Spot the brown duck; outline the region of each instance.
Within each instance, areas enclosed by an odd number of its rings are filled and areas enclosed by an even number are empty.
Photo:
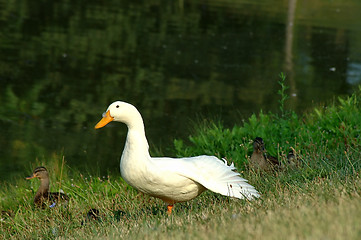
[[[268,156],[264,144],[263,139],[259,137],[256,137],[253,143],[253,154],[251,155],[250,164],[251,167],[256,170],[266,171],[270,171],[275,170],[281,167],[281,165],[277,158],[272,156]]]
[[[296,153],[295,149],[291,147],[289,152],[288,153],[287,158],[287,162],[290,168],[298,168],[300,165],[300,160],[296,154]]]
[[[31,177],[27,177],[26,179],[30,180],[28,179],[36,178],[40,179],[40,185],[38,190],[34,198],[34,204],[39,207],[46,207],[44,206],[54,207],[56,206],[58,202],[62,201],[66,204],[68,202],[69,198],[66,194],[59,192],[49,192],[49,184],[50,186],[49,175],[47,169],[44,167],[38,167],[36,168],[35,168]]]

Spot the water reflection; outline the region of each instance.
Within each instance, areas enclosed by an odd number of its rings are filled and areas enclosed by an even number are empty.
[[[360,83],[361,45],[361,22],[358,18],[361,7],[360,1],[301,1],[291,0],[282,2],[270,0],[253,3],[246,1],[187,1],[169,2],[155,1],[140,3],[126,1],[92,2],[51,1],[35,3],[0,0],[0,77],[0,144],[0,180],[27,173],[36,159],[44,165],[50,159],[63,154],[69,166],[104,173],[109,169],[118,173],[119,158],[127,129],[118,123],[96,132],[93,127],[109,103],[120,98],[136,105],[142,113],[145,121],[148,138],[151,146],[162,146],[163,152],[171,153],[171,141],[174,137],[185,138],[190,132],[190,122],[200,116],[204,118],[220,118],[229,126],[240,123],[241,119],[261,109],[277,111],[278,74],[282,71],[287,73],[292,97],[288,107],[301,111],[317,103],[330,100],[333,96],[351,93],[354,86]]]
[[[285,57],[285,72],[287,73],[290,91],[289,94],[291,97],[291,101],[289,101],[293,104],[290,106],[294,109],[296,105],[297,95],[296,83],[294,77],[293,55],[293,50],[292,52],[293,47],[294,23],[296,6],[297,0],[289,0],[288,3],[287,20],[285,25],[286,25]]]

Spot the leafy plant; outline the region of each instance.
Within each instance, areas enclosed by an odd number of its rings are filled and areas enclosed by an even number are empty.
[[[235,162],[240,169],[245,169],[244,166],[247,165],[247,159],[252,153],[252,142],[255,137],[262,137],[265,141],[267,150],[270,155],[278,156],[279,159],[285,160],[290,147],[294,148],[302,161],[303,161],[305,169],[304,176],[313,178],[317,176],[325,176],[325,172],[336,171],[345,175],[349,174],[356,171],[360,168],[360,161],[351,164],[350,159],[346,153],[359,148],[361,130],[358,123],[361,122],[361,114],[359,101],[361,88],[351,96],[346,98],[339,98],[339,103],[324,107],[319,107],[313,112],[299,116],[293,111],[286,112],[284,108],[284,103],[288,97],[285,92],[288,87],[284,84],[285,77],[281,72],[280,77],[281,77],[280,84],[281,88],[279,91],[281,98],[279,102],[282,115],[280,118],[277,114],[270,113],[266,114],[261,111],[258,115],[254,114],[240,126],[235,125],[232,129],[224,128],[220,121],[216,124],[209,123],[198,129],[189,139],[192,145],[186,145],[180,140],[175,141],[176,154],[179,156],[192,156],[202,154],[216,155],[220,158],[224,157]]]
[[[278,82],[281,87],[277,92],[280,96],[281,97],[279,101],[278,101],[280,105],[279,107],[281,112],[282,117],[285,117],[285,108],[284,106],[285,102],[289,97],[286,93],[286,91],[289,87],[285,85],[286,76],[282,71],[279,75],[280,79]]]

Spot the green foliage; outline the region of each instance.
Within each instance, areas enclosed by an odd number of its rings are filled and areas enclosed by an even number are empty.
[[[285,91],[289,88],[285,84],[286,76],[282,71],[279,76],[282,79],[279,81],[278,82],[281,87],[281,89],[276,92],[280,95],[281,99],[279,100],[280,108],[282,115],[283,118],[285,115],[285,110],[284,106],[285,102],[289,97],[286,93]]]
[[[287,99],[284,91],[288,88],[284,86],[284,76],[281,74],[282,80],[280,84],[282,89],[280,93],[282,97],[280,101],[282,116],[270,113],[266,114],[261,111],[258,116],[254,114],[240,126],[235,126],[231,129],[224,128],[221,123],[208,123],[198,128],[194,134],[188,138],[192,145],[186,145],[180,140],[174,141],[177,156],[189,156],[203,154],[214,154],[221,158],[225,158],[235,162],[240,169],[245,169],[248,157],[252,152],[252,142],[255,137],[262,137],[265,141],[267,151],[273,155],[284,161],[290,147],[294,148],[303,163],[304,168],[303,177],[310,178],[326,176],[330,172],[337,172],[343,175],[351,174],[360,169],[360,161],[350,160],[350,154],[356,157],[360,149],[360,130],[359,123],[361,122],[360,99],[361,88],[350,97],[338,99],[339,103],[322,108],[316,108],[314,112],[298,116],[294,111],[284,111],[284,100]]]

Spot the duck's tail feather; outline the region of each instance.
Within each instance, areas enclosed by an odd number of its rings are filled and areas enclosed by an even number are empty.
[[[199,156],[197,161],[193,161],[200,165],[196,167],[204,174],[198,174],[199,178],[195,180],[211,191],[227,196],[233,197],[241,199],[246,199],[251,200],[260,197],[260,193],[253,186],[248,183],[246,179],[242,178],[239,173],[234,171],[236,168],[232,162],[229,166],[225,159],[223,159],[224,162],[215,157],[211,156]]]

